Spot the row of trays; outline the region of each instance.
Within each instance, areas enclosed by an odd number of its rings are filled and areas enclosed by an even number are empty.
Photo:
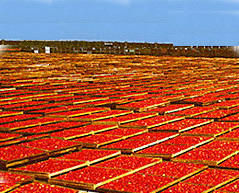
[[[115,137],[102,135],[98,134],[90,136],[78,138],[70,140],[65,140],[54,138],[49,138],[47,135],[37,139],[33,138],[33,139],[30,138],[24,142],[18,144],[5,146],[0,148],[1,154],[1,166],[3,169],[30,162],[46,158],[46,157],[58,155],[67,152],[74,151],[82,146],[86,148],[99,148],[102,150],[120,150],[121,153],[128,154],[134,153],[135,155],[143,157],[154,157],[167,159],[171,159],[182,162],[186,162],[199,163],[207,165],[217,166],[222,162],[232,157],[238,153],[238,141],[231,141],[215,140],[211,137],[189,136],[179,136],[179,134],[167,133],[152,133],[143,132],[139,133],[131,133],[129,137],[119,140],[114,140]]]
[[[237,190],[235,185],[238,184],[239,175],[239,171],[227,169],[213,168],[199,164],[192,163],[168,162],[153,158],[146,158],[113,154],[107,159],[100,159],[87,166],[81,163],[84,156],[81,155],[84,150],[81,152],[74,152],[70,154],[29,165],[17,168],[11,169],[12,174],[5,172],[6,174],[14,176],[20,175],[24,181],[17,182],[21,185],[21,189],[38,184],[39,182],[30,183],[34,177],[34,179],[42,180],[44,179],[56,189],[60,188],[58,185],[68,188],[91,190],[99,192],[120,192],[124,193],[135,192],[169,192],[174,191],[180,188],[181,192],[190,190],[196,192],[211,192],[217,189],[219,190]],[[53,163],[55,167],[51,167]],[[26,181],[23,177],[27,178]]]

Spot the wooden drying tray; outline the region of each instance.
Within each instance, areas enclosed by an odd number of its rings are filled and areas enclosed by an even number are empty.
[[[0,113],[0,118],[10,116],[18,115],[23,114],[23,111],[10,111],[8,114],[8,111],[0,111],[5,113],[3,114]]]
[[[164,138],[163,139],[152,142],[148,141],[150,142],[144,145],[142,145],[138,147],[130,149],[116,148],[104,148],[104,147],[100,149],[111,150],[120,150],[121,152],[126,154],[135,153],[134,155],[140,156],[142,155],[143,157],[147,157],[149,156],[145,156],[142,154],[138,154],[134,152],[136,152],[147,148],[161,143],[168,140],[176,137],[180,135],[178,134],[174,134],[176,135],[172,135],[168,137]],[[134,143],[134,141],[131,142]],[[157,155],[156,157],[158,158]]]
[[[63,119],[61,120],[55,120],[49,121],[51,120],[42,123],[40,122],[35,122],[37,123],[32,122],[31,124],[27,125],[21,125],[13,127],[8,127],[10,128],[4,127],[3,128],[1,124],[0,126],[0,131],[13,131],[26,128],[37,126],[41,125],[45,125],[50,123],[54,123],[63,121]],[[32,121],[35,119],[28,119]],[[29,120],[24,120],[27,121]],[[38,120],[37,118],[36,120]],[[24,122],[23,120],[22,122]]]
[[[106,120],[101,120],[93,122],[93,124],[98,125],[120,125],[136,121],[144,119],[153,117],[158,115],[157,113],[153,113],[155,114],[146,115],[142,117],[137,117],[124,120],[114,121],[109,120],[105,119]],[[120,118],[120,116],[116,116],[118,117],[111,117],[114,118]]]
[[[28,156],[26,157],[13,160],[0,160],[0,168],[4,170],[5,170],[12,167],[19,166],[20,166],[27,163],[37,161],[43,160],[47,158],[48,158],[48,156],[46,152],[42,152],[44,153],[35,154],[37,155]]]
[[[142,167],[129,171],[127,171],[123,174],[118,175],[118,176],[105,180],[96,184],[90,183],[77,182],[69,181],[58,179],[56,179],[52,178],[47,181],[51,184],[61,185],[74,188],[80,189],[91,190],[95,190],[99,187],[103,185],[121,178],[137,172],[141,170],[145,169],[154,165],[161,163],[162,161],[161,159],[157,159],[159,160],[152,163],[145,165]]]
[[[128,111],[130,112],[124,112],[116,114],[110,115],[105,115],[100,117],[92,118],[85,118],[77,117],[69,118],[73,121],[86,121],[93,122],[98,121],[104,119],[115,117],[119,117],[120,116],[130,114],[134,112],[132,111]],[[90,114],[93,115],[95,114]]]
[[[85,163],[82,163],[78,165],[64,169],[60,170],[56,172],[43,172],[33,171],[21,170],[16,168],[16,169],[13,168],[12,170],[10,167],[9,171],[15,172],[21,174],[29,175],[33,176],[38,179],[46,180],[56,176],[59,175],[69,172],[73,170],[82,168],[89,165],[89,162],[86,161]]]
[[[146,129],[150,129],[154,127],[160,126],[168,123],[177,121],[182,120],[186,117],[181,117],[176,119],[171,120],[158,123],[156,123],[152,125],[147,126],[145,125],[138,125],[124,124],[119,127],[126,128],[135,128]]]
[[[124,137],[118,137],[120,138],[112,139],[112,140],[100,143],[88,143],[71,140],[78,143],[82,145],[82,147],[91,148],[98,148],[102,146],[110,144],[116,142],[120,141],[124,139]]]
[[[223,182],[215,186],[214,186],[211,188],[207,190],[202,192],[203,193],[208,193],[213,192],[213,191],[218,189],[221,188],[221,187],[226,185],[238,179],[239,177],[239,175],[236,176],[231,178],[230,179]]]
[[[237,154],[237,151],[234,151],[236,152],[230,154],[222,159],[217,161],[207,160],[195,160],[185,159],[175,158],[171,160],[173,161],[187,163],[203,164],[205,165],[212,166],[217,166],[221,163]]]
[[[187,178],[188,178],[205,170],[206,168],[207,170],[207,166],[203,166],[205,167],[200,168],[197,170],[193,172],[192,172],[189,174],[177,179],[175,179],[171,182],[166,184],[167,185],[162,185],[162,186],[148,193],[157,193],[162,191],[180,182],[181,182]],[[99,191],[99,192],[120,193],[132,193],[130,192],[129,192],[121,190],[117,190],[107,189],[99,187],[99,188],[95,189]]]
[[[155,128],[150,129],[150,131],[155,132],[175,132],[182,133],[181,135],[184,135],[184,133],[181,132],[183,132],[194,129],[195,128],[205,125],[214,121],[212,120],[214,119],[210,120],[194,125],[187,127],[184,128],[179,130],[178,129],[172,130],[174,129],[168,130],[161,130],[153,129]],[[173,126],[176,127],[177,129],[177,126]]]

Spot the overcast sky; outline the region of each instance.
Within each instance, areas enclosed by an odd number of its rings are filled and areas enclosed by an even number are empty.
[[[175,45],[239,45],[239,0],[0,0],[0,39],[29,40],[67,40],[108,41],[150,42],[171,42]]]

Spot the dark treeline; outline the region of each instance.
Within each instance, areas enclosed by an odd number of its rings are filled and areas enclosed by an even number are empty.
[[[140,43],[118,42],[89,41],[27,41],[29,40],[21,41],[13,41],[1,40],[0,45],[11,45],[19,49],[23,52],[45,53],[45,47],[50,47],[50,53],[73,53],[96,54],[109,54],[132,55],[150,55],[161,56],[165,55],[170,56],[180,56],[203,57],[238,57],[238,47],[230,46],[175,46],[169,43]]]

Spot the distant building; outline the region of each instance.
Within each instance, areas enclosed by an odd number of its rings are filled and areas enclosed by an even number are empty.
[[[45,53],[50,54],[50,47],[45,47]]]

